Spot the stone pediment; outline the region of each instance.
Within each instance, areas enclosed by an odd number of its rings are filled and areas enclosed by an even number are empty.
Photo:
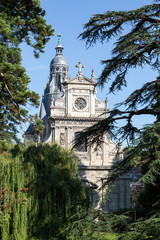
[[[64,83],[69,84],[86,84],[89,85],[87,84],[91,85],[95,85],[96,84],[94,80],[93,82],[93,80],[86,77],[81,73],[79,74],[75,77],[74,78],[69,80]]]

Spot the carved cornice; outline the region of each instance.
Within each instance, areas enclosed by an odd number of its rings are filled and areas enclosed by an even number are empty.
[[[113,166],[78,166],[78,169],[81,170],[101,170],[105,171],[113,169]]]
[[[65,117],[58,116],[56,117],[51,117],[48,119],[52,120],[56,120],[54,121],[58,120],[67,121],[65,120],[70,121],[74,121],[89,122],[97,122],[106,118],[92,118],[86,117],[88,118],[83,117],[85,118],[81,117],[71,117],[63,116]]]

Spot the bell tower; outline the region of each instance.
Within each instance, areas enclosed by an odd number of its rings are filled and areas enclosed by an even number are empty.
[[[61,34],[59,34],[57,35],[58,39],[58,44],[56,48],[56,53],[55,57],[51,60],[50,67],[50,73],[49,78],[44,90],[44,94],[42,98],[42,102],[40,112],[40,117],[45,123],[46,119],[50,116],[50,111],[51,101],[53,105],[54,104],[56,100],[60,98],[64,95],[63,87],[63,83],[67,78],[68,80],[68,64],[66,60],[63,55],[63,48],[61,44]]]

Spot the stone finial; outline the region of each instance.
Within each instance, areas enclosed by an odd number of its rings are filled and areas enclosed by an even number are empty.
[[[105,103],[105,107],[108,108],[108,98],[106,96]]]
[[[76,64],[75,67],[79,68],[78,74],[79,73],[80,75],[81,71],[81,68],[85,68],[83,67],[85,66],[80,63],[82,62],[78,62],[77,66]]]
[[[94,69],[92,69],[91,80],[95,81],[95,76]]]

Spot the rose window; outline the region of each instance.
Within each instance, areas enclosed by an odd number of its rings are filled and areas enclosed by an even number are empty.
[[[85,99],[83,98],[77,98],[75,101],[75,107],[79,110],[83,110],[87,105],[87,103]]]

